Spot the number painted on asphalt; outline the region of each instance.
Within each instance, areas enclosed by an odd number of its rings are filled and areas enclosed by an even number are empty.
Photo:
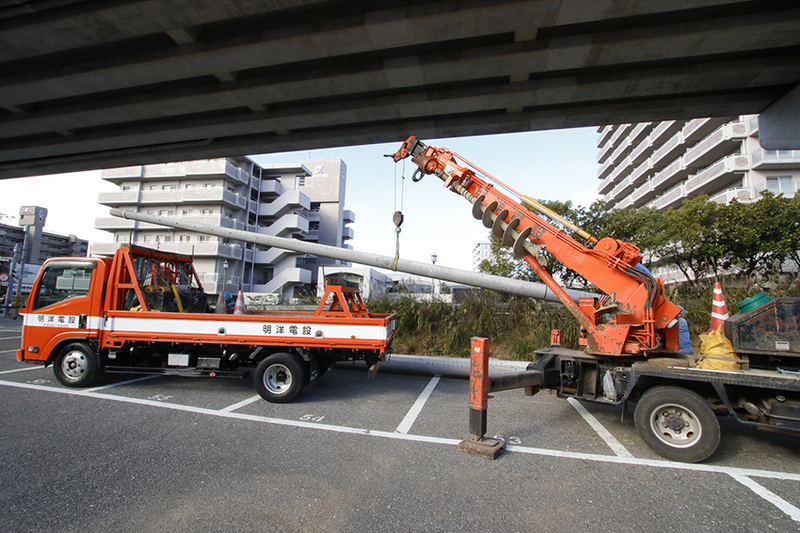
[[[311,414],[306,414],[298,418],[302,421],[306,421],[321,422],[324,418],[324,416],[315,415]]]

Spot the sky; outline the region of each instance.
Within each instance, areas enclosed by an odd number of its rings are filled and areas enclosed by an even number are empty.
[[[472,250],[477,243],[488,240],[489,231],[471,215],[471,206],[465,199],[445,189],[441,180],[431,175],[416,184],[411,179],[415,166],[409,159],[397,164],[383,155],[397,152],[401,142],[250,156],[259,164],[294,163],[304,159],[341,158],[347,166],[345,208],[355,213],[354,238],[349,244],[356,250],[391,256],[395,254],[396,234],[391,215],[401,209],[405,217],[400,231],[400,258],[429,263],[432,253],[437,255],[437,265],[472,270]],[[576,205],[587,206],[598,198],[596,128],[575,129],[443,139],[420,139],[430,146],[448,148],[523,194],[539,200],[571,201]],[[108,216],[108,208],[96,203],[100,192],[117,190],[117,186],[101,180],[99,170],[67,174],[0,180],[0,223],[17,225],[20,206],[35,205],[49,209],[44,231],[66,235],[71,234],[91,242],[111,242],[110,234],[93,228],[95,218]]]

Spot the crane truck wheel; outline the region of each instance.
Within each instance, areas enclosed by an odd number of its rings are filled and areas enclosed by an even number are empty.
[[[272,403],[288,403],[299,394],[308,382],[308,373],[305,362],[299,356],[288,353],[277,353],[267,357],[257,366],[254,376],[254,384],[259,395],[265,400]]]
[[[53,368],[56,379],[63,385],[69,387],[84,387],[90,385],[95,379],[97,372],[97,358],[96,354],[92,348],[83,342],[74,342],[66,346],[59,352],[54,361]]]
[[[635,426],[642,440],[659,455],[670,460],[684,462],[700,462],[712,455],[717,449],[720,438],[720,428],[716,417],[707,403],[699,394],[687,389],[669,386],[657,386],[648,390],[638,401],[634,415]]]

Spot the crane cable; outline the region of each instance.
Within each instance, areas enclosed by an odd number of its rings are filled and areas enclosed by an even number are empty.
[[[397,178],[396,174],[397,166],[394,166],[394,205],[395,211],[393,215],[393,222],[396,227],[396,250],[391,270],[396,271],[399,258],[400,240],[401,225],[404,219],[402,212],[404,199],[404,182],[405,178],[404,174],[405,170],[405,160],[403,160],[403,166],[401,176],[400,210],[397,209]]]

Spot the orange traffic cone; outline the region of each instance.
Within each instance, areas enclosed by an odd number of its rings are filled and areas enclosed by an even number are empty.
[[[719,282],[715,282],[712,305],[711,320],[711,331],[718,331],[722,329],[724,320],[728,319],[729,315],[723,293]]]
[[[242,315],[246,314],[246,306],[244,300],[243,291],[239,290],[233,313],[235,315]]]

